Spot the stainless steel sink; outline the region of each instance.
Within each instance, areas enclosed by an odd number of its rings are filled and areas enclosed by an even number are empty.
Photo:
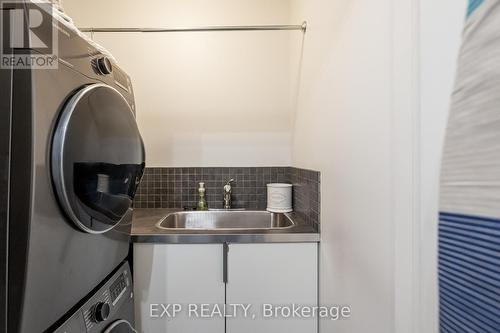
[[[155,225],[159,228],[172,230],[174,229],[207,230],[260,230],[283,229],[293,227],[294,223],[287,215],[271,213],[266,211],[188,211],[186,212],[178,212],[169,214]]]

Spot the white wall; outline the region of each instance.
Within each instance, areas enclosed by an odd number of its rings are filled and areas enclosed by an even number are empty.
[[[439,171],[445,130],[450,102],[450,96],[453,89],[458,55],[468,0],[445,0],[441,1],[425,0],[420,0],[420,73],[419,81],[420,97],[420,121],[419,142],[420,168],[419,181],[420,185],[419,202],[419,230],[418,239],[422,245],[420,253],[421,259],[417,268],[420,294],[418,301],[419,308],[418,319],[421,324],[419,332],[437,332],[438,323],[437,316],[438,295],[437,278],[437,236],[439,189]]]
[[[96,33],[94,39],[110,50],[121,65],[132,77],[137,102],[138,122],[145,141],[148,166],[236,166],[291,165],[292,116],[293,115],[290,85],[290,35],[298,32],[277,31],[273,32],[205,32],[136,34]],[[80,27],[161,27],[206,25],[289,24],[289,0],[215,0],[211,1],[191,0],[150,0],[146,2],[123,0],[63,0],[63,8]]]
[[[321,321],[321,332],[351,333],[356,332],[405,333],[437,332],[437,281],[436,277],[437,189],[442,141],[464,14],[464,1],[446,1],[438,3],[425,0],[344,1],[310,0],[295,0],[292,6],[292,19],[305,18],[309,23],[303,49],[294,50],[293,61],[300,62],[300,72],[292,77],[298,80],[298,92],[293,151],[293,165],[320,170],[322,174],[322,238],[320,254],[320,300],[322,304],[348,304],[352,306],[352,318],[343,322]]]
[[[293,165],[320,170],[322,186],[320,272],[320,302],[325,305],[346,304],[352,306],[352,318],[339,322],[325,320],[321,322],[321,332],[362,332],[387,333],[393,331],[394,315],[394,261],[393,228],[391,214],[391,69],[391,2],[387,0],[375,1],[365,0],[339,1],[317,0],[297,0],[292,7],[296,12],[295,17],[304,17],[308,22],[308,31],[304,43],[294,137]]]

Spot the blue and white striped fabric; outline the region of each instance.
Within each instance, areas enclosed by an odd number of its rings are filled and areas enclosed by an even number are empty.
[[[441,332],[489,332],[496,333],[500,332],[500,258],[498,253],[500,248],[500,220],[458,214],[440,213],[440,236],[439,271],[440,293],[440,318]]]
[[[439,229],[439,276],[440,332],[500,333],[500,327],[500,0],[471,0],[460,53],[456,85],[453,94],[449,121],[446,136],[441,177],[441,187]]]

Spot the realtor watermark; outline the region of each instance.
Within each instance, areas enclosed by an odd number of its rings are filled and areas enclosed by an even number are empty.
[[[2,1],[0,10],[1,14],[0,19],[1,28],[0,41],[0,68],[5,69],[57,69],[58,65],[58,21],[54,17],[53,7],[52,4],[44,1],[31,1],[27,2],[15,1]]]
[[[172,304],[155,303],[150,304],[149,313],[150,318],[171,320],[179,317],[197,319],[203,318],[207,319],[214,318],[248,318],[254,320],[258,318],[271,319],[305,319],[316,318],[334,320],[348,319],[351,315],[351,310],[350,306],[312,306],[296,304],[279,305],[267,304],[262,304],[256,309],[250,304]]]

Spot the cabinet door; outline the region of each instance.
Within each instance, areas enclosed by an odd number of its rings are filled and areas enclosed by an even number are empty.
[[[207,318],[196,317],[194,312],[189,316],[189,304],[218,304],[222,307],[224,303],[225,290],[223,280],[222,244],[217,244],[135,244],[134,245],[134,281],[136,316],[136,322],[139,333],[224,333],[224,318],[219,317]],[[162,309],[161,305],[178,304],[182,305],[182,311],[173,318],[168,318]]]
[[[263,307],[266,303],[275,306],[293,306],[293,304],[305,306],[317,306],[317,243],[275,244],[230,244],[228,258],[228,280],[226,288],[226,294],[227,304],[251,304],[251,311],[255,316],[244,317],[241,314],[233,318],[227,318],[227,333],[275,333],[279,332],[288,333],[317,333],[317,318],[285,318],[280,311],[277,317],[264,317]]]

